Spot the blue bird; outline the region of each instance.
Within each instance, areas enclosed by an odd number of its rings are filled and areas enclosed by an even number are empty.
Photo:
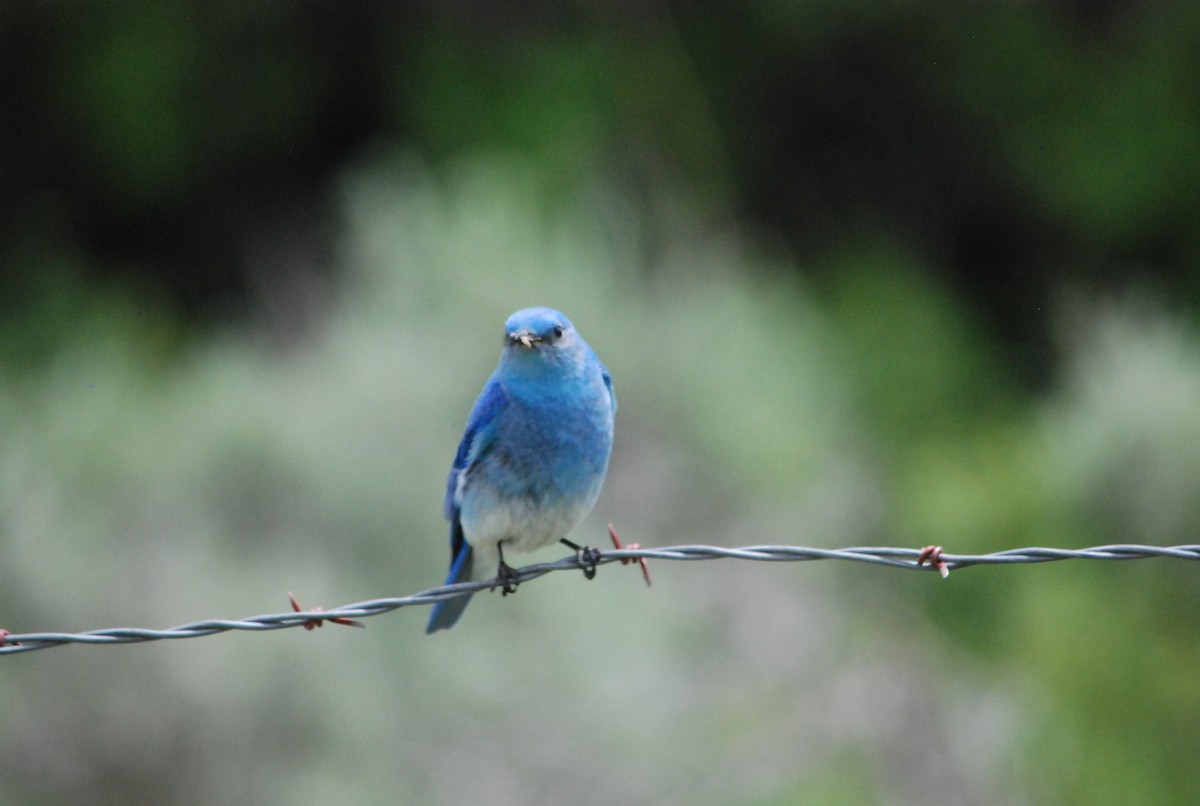
[[[566,536],[594,506],[606,475],[612,444],[616,401],[608,371],[562,312],[538,306],[515,312],[505,324],[505,344],[499,363],[473,407],[448,478],[444,509],[450,524],[451,563],[446,585],[481,578],[494,567],[504,595],[516,591],[518,575],[504,560],[505,552],[531,551],[560,541],[575,550],[589,580],[594,574],[599,551],[567,541]],[[455,625],[470,600],[470,594],[436,603],[426,630],[427,634]]]

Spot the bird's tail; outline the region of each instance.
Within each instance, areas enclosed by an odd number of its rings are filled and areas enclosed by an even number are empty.
[[[457,597],[440,601],[434,605],[426,630],[427,635],[439,630],[448,629],[454,626],[469,603],[472,594],[465,594]],[[464,542],[452,565],[446,581],[447,585],[470,580],[472,575],[472,547]]]

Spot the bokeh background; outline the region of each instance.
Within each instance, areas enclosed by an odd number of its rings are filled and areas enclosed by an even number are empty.
[[[171,624],[283,611],[288,590],[312,607],[415,592],[441,583],[448,558],[440,498],[467,410],[498,357],[503,320],[516,308],[542,303],[566,310],[612,371],[621,402],[610,483],[577,539],[603,545],[607,520],[640,544],[942,545],[962,554],[1019,547],[1197,543],[1200,524],[1200,5],[1193,2],[774,2],[39,2],[7,0],[0,14],[0,625],[16,632]],[[115,647],[69,647],[0,658],[0,803],[723,803],[1194,803],[1200,800],[1200,575],[1189,563],[1150,561],[963,569],[948,579],[851,564],[655,563],[651,590],[634,570],[607,565],[593,582],[555,573],[508,597],[480,595],[455,631],[426,638],[421,607],[370,620],[366,632],[330,627]]]

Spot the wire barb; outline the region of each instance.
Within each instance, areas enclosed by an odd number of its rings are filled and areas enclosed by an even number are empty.
[[[328,617],[329,621],[336,624],[366,629],[366,625],[359,621],[351,619],[339,617]],[[310,631],[316,628],[322,627],[325,619],[319,618],[307,621],[302,625],[306,631]],[[303,608],[299,604],[293,593],[289,592],[288,596],[293,612],[303,612]],[[312,612],[322,612],[323,608],[319,607],[315,607]]]
[[[1035,547],[1015,549],[980,555],[947,554],[936,546],[919,549],[889,547],[857,547],[834,549],[773,545],[728,548],[699,545],[685,545],[645,550],[631,546],[603,552],[596,564],[639,562],[652,559],[680,561],[726,559],[772,562],[835,560],[866,563],[894,568],[941,573],[977,565],[1005,565],[1040,563],[1070,560],[1132,560],[1154,558],[1200,561],[1200,545],[1160,546],[1119,544],[1080,549],[1064,549]],[[104,629],[81,633],[38,633],[16,634],[0,628],[0,656],[75,643],[92,645],[138,643],[158,640],[201,637],[234,630],[264,631],[315,625],[325,620],[342,624],[409,606],[427,605],[465,593],[476,593],[494,586],[493,579],[445,585],[404,597],[369,600],[329,610],[301,611],[295,602],[296,611],[231,620],[206,620],[161,630],[130,628]],[[555,571],[578,570],[577,558],[573,555],[562,560],[514,569],[517,581],[522,583]]]
[[[652,585],[651,575],[646,558],[640,557],[635,559],[629,558],[624,558],[620,560],[621,564],[625,565],[631,562],[637,562],[641,569],[644,581],[648,587]],[[616,550],[627,549],[631,551],[635,551],[641,548],[639,543],[632,543],[627,546],[623,546],[619,537],[613,524],[609,523],[607,528],[611,540]]]

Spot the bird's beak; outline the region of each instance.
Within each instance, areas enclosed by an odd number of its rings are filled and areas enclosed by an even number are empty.
[[[519,343],[526,348],[530,348],[541,341],[541,338],[535,334],[527,330],[521,330],[509,335],[510,342]]]

